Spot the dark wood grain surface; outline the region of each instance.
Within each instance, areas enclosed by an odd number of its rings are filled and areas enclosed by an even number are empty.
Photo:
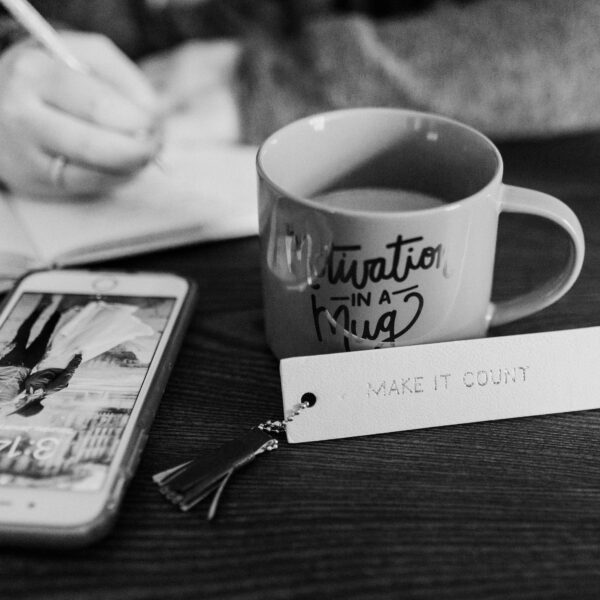
[[[116,262],[106,266],[174,271],[192,277],[200,287],[198,306],[155,421],[139,469],[127,493],[114,531],[104,541],[84,550],[65,552],[0,547],[0,599],[209,599],[366,598],[497,599],[598,598],[600,594],[600,412],[593,411],[484,423],[292,446],[259,458],[233,478],[225,492],[216,522],[206,523],[204,508],[191,514],[180,514],[157,493],[150,475],[197,451],[214,447],[266,417],[282,414],[277,362],[266,347],[263,331],[257,240],[247,239],[193,247]],[[490,332],[498,335],[600,325],[600,136],[589,135],[557,140],[500,144],[506,163],[506,182],[540,188],[565,200],[582,220],[588,252],[580,280],[562,301],[538,314]],[[523,291],[550,274],[564,252],[566,242],[555,228],[535,219],[502,217],[495,288],[496,297]],[[589,381],[600,391],[600,368]]]

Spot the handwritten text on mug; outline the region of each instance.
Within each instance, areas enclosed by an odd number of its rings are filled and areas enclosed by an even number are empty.
[[[362,245],[333,245],[331,249],[323,276],[331,286],[349,285],[349,294],[332,296],[329,300],[338,306],[332,309],[321,302],[316,292],[311,293],[311,307],[317,339],[321,342],[328,331],[334,336],[340,327],[344,334],[344,348],[349,351],[351,339],[357,342],[373,341],[387,343],[392,343],[413,327],[422,312],[425,301],[417,283],[410,285],[409,280],[414,273],[431,270],[439,271],[442,276],[448,277],[445,246],[441,243],[425,245],[423,236],[408,238],[398,235],[394,241],[385,245],[386,255],[361,259]],[[374,319],[359,320],[352,308],[375,305],[382,307],[382,312]],[[383,282],[387,285],[375,291],[369,287]],[[317,291],[321,287],[318,280],[312,287]],[[404,285],[391,287],[396,283]]]

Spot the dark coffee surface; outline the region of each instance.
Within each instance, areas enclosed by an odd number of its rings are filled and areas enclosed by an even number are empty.
[[[180,513],[157,492],[150,475],[196,453],[214,448],[263,420],[282,416],[278,364],[267,349],[263,329],[257,239],[202,245],[104,264],[103,267],[174,271],[190,277],[199,284],[199,303],[155,420],[138,470],[127,492],[116,526],[108,538],[90,548],[69,552],[4,547],[0,549],[0,594],[7,599],[71,600],[138,599],[370,599],[597,599],[600,581],[600,510],[599,411],[593,411],[492,422],[291,446],[258,458],[232,478],[223,495],[216,522],[205,522],[206,504],[189,514]],[[600,153],[600,135],[537,143],[502,145],[508,183],[537,187],[566,201],[581,219],[587,241],[587,254],[580,280],[562,301],[533,316],[490,332],[494,336],[599,325],[600,317],[600,178],[596,160]],[[508,215],[501,218],[495,296],[525,292],[550,274],[567,245],[555,227],[535,219]],[[589,385],[598,385],[592,372]]]
[[[334,207],[349,210],[356,210],[376,212],[399,212],[419,210],[438,207],[444,205],[444,201],[429,195],[414,191],[395,189],[373,188],[354,188],[338,190],[315,196],[313,200],[330,207]]]

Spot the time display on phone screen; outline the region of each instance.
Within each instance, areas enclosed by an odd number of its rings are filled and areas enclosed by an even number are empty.
[[[12,458],[20,456],[30,456],[37,461],[42,461],[51,459],[55,454],[60,442],[60,438],[49,436],[33,441],[27,436],[18,435],[13,438],[0,438],[0,454],[5,453],[7,457]]]
[[[174,305],[174,298],[162,298],[26,293],[21,296],[0,328],[0,486],[35,487],[96,492],[103,484],[151,362]]]

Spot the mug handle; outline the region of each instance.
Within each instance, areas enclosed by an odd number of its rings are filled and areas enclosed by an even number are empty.
[[[547,194],[529,189],[503,184],[500,199],[500,212],[506,212],[530,214],[551,220],[563,228],[569,236],[571,241],[568,263],[559,273],[533,291],[496,303],[491,302],[488,314],[489,327],[496,326],[519,319],[538,311],[554,303],[568,291],[577,279],[583,263],[584,253],[584,237],[580,222],[571,209],[561,201]]]

